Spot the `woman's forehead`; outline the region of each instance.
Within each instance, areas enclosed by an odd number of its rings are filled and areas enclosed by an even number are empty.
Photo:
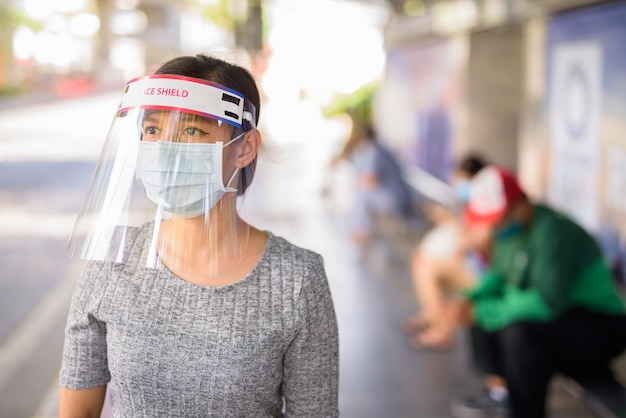
[[[151,109],[145,111],[143,120],[154,121],[178,121],[180,122],[191,121],[215,125],[217,126],[222,124],[218,120],[208,117],[189,113],[174,111]]]

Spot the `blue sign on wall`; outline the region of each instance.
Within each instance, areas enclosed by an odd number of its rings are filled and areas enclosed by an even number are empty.
[[[551,174],[548,200],[552,199],[565,211],[569,212],[597,236],[611,261],[620,261],[626,266],[626,231],[623,226],[626,222],[626,1],[596,5],[555,14],[549,18],[547,36],[546,76],[547,82],[544,108],[550,122],[551,146]]]

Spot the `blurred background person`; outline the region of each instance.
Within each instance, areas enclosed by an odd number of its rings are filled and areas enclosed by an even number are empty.
[[[353,192],[355,196],[352,215],[349,220],[350,235],[354,242],[360,245],[366,245],[377,237],[377,219],[388,217],[395,218],[406,223],[415,217],[414,195],[409,185],[404,180],[400,166],[393,155],[378,139],[375,131],[369,122],[360,120],[355,114],[349,113],[352,123],[350,134],[342,151],[331,160],[331,168],[335,165],[339,159],[346,159],[350,161],[356,173],[356,188]]]
[[[569,218],[547,206],[530,201],[511,172],[501,166],[488,166],[477,174],[472,181],[464,218],[469,228],[489,228],[493,239],[490,254],[490,267],[477,284],[466,292],[466,297],[455,302],[450,308],[449,315],[460,325],[471,325],[473,357],[476,368],[487,376],[503,376],[500,380],[484,380],[487,391],[483,397],[467,399],[452,405],[456,417],[473,417],[480,413],[488,414],[508,410],[512,418],[541,418],[545,416],[549,382],[557,372],[577,376],[593,373],[609,373],[610,361],[626,349],[626,317],[624,300],[600,247],[587,231]]]
[[[458,297],[461,292],[474,285],[483,273],[487,263],[485,245],[476,234],[471,237],[461,221],[462,211],[457,208],[448,208],[439,204],[431,204],[426,210],[426,214],[434,225],[424,236],[412,253],[410,261],[412,282],[419,311],[404,321],[403,328],[408,335],[410,344],[416,348],[448,349],[453,341],[455,327],[444,314],[446,305],[451,299]],[[471,178],[487,165],[486,159],[479,154],[470,153],[458,162],[451,176],[451,183],[461,207],[465,204],[469,196],[469,186]]]
[[[350,123],[349,133],[340,151],[332,157],[329,163],[331,174],[341,160],[348,161],[354,170],[355,180],[354,198],[348,224],[349,232],[353,242],[361,246],[365,246],[381,236],[378,230],[383,219],[387,218],[405,223],[409,223],[418,218],[418,207],[416,203],[416,193],[406,181],[401,166],[392,151],[381,141],[373,124],[372,109],[372,101],[376,87],[366,86],[350,97],[342,97],[324,113],[328,118],[341,113],[348,116]],[[322,192],[328,195],[330,186],[326,184]]]

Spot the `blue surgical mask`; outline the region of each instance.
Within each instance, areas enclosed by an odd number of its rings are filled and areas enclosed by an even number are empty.
[[[495,230],[494,235],[496,240],[502,240],[513,237],[520,234],[523,230],[523,226],[520,221],[514,220],[503,227]]]
[[[462,202],[465,203],[469,200],[470,192],[470,180],[461,180],[454,183],[454,189],[456,197]]]
[[[222,149],[239,138],[235,138],[226,144],[218,143],[211,144],[205,143],[178,143],[166,141],[150,142],[142,141],[139,145],[136,173],[138,181],[145,189],[147,197],[154,203],[166,211],[185,218],[193,218],[208,212],[223,197],[224,193],[238,191],[234,188],[229,187],[237,172],[237,168],[224,187],[222,177]]]

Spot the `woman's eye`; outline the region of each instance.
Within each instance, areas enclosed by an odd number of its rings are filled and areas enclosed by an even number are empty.
[[[194,127],[188,127],[183,130],[183,134],[186,136],[194,136],[199,135],[203,133],[202,131]]]
[[[156,135],[160,133],[160,131],[157,127],[153,126],[147,126],[145,127],[144,128],[144,134],[147,135]]]

